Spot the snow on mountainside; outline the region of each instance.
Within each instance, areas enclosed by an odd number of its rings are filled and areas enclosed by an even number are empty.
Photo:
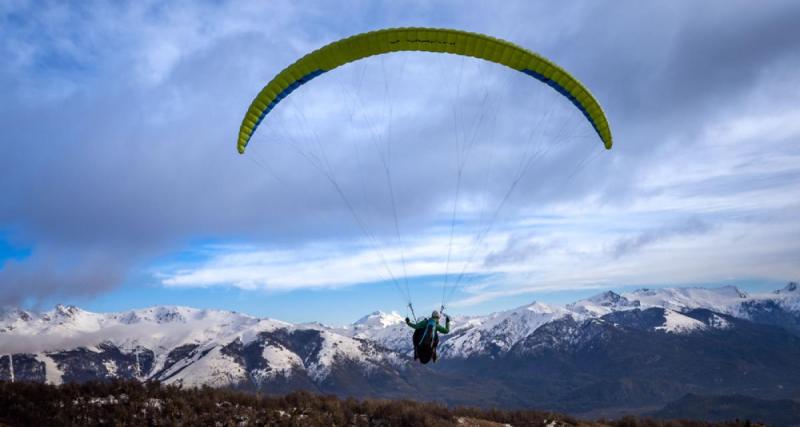
[[[354,329],[381,328],[385,328],[400,323],[404,323],[404,318],[396,312],[386,313],[380,311],[376,311],[361,318],[352,324]]]
[[[774,294],[773,298],[777,300],[777,303],[785,309],[792,311],[800,311],[800,290],[797,283],[791,282],[782,289],[774,291],[773,294]],[[769,299],[767,296],[763,299]]]
[[[777,307],[788,312],[800,312],[800,294],[797,283],[791,282],[782,289],[767,293],[748,294],[733,286],[725,286],[717,288],[701,288],[697,287],[679,288],[642,289],[622,295],[630,301],[637,302],[643,307],[661,307],[680,312],[700,308],[751,320],[760,314],[756,311],[770,311],[772,307]]]
[[[308,329],[272,319],[262,319],[233,312],[195,309],[186,307],[155,307],[118,313],[99,314],[60,305],[53,310],[39,314],[18,310],[5,310],[0,317],[0,354],[32,354],[40,363],[48,382],[61,383],[64,376],[74,377],[87,369],[101,371],[105,377],[114,377],[121,374],[120,369],[134,372],[133,377],[158,379],[168,383],[221,386],[232,385],[248,380],[250,375],[243,362],[226,349],[229,344],[236,342],[244,346],[256,341],[264,343],[261,355],[260,371],[252,374],[270,378],[291,376],[296,369],[316,381],[324,380],[337,362],[350,361],[368,370],[377,365],[398,363],[394,354],[377,352],[365,355],[360,340],[324,331],[312,331],[312,336],[304,336],[306,346],[313,347],[313,353],[303,358],[273,340],[269,334],[284,331],[290,334]],[[14,365],[9,356],[9,365]]]
[[[734,286],[725,286],[718,288],[700,288],[696,287],[684,288],[641,289],[624,295],[628,300],[637,301],[644,307],[660,307],[678,311],[684,311],[698,308],[702,308],[726,314],[735,314],[740,304],[751,297]]]
[[[789,282],[784,288],[779,290],[773,291],[774,294],[781,295],[795,296],[796,297],[800,296],[800,291],[797,283],[793,282]]]
[[[767,302],[777,304],[796,315],[800,320],[800,292],[793,282],[784,289],[770,293],[749,295],[732,286],[713,288],[672,288],[644,289],[622,294],[609,291],[559,307],[536,303],[510,310],[484,316],[454,317],[450,335],[442,335],[441,352],[445,357],[465,358],[484,355],[494,356],[505,352],[543,325],[566,316],[578,321],[602,317],[611,313],[656,307],[665,309],[663,321],[656,329],[667,333],[682,334],[705,330],[709,328],[722,329],[730,327],[726,320],[717,316],[707,325],[681,313],[700,308],[747,319],[754,319],[753,306]],[[338,333],[374,341],[387,348],[406,353],[411,351],[410,333],[399,314],[375,312],[348,326],[328,329]],[[769,309],[756,307],[756,311]]]
[[[190,385],[207,384],[217,386],[282,382],[288,384],[322,384],[332,377],[383,375],[384,381],[395,381],[398,369],[403,369],[411,351],[411,331],[399,313],[374,312],[349,325],[334,327],[318,324],[294,324],[224,311],[165,306],[113,313],[92,313],[75,307],[58,305],[51,311],[38,313],[17,309],[0,310],[0,377],[34,378],[53,383],[100,378],[129,377]],[[564,328],[576,331],[572,341],[592,336],[595,331],[628,327],[671,335],[734,328],[736,318],[777,326],[800,335],[800,292],[794,282],[782,289],[769,293],[749,295],[732,286],[716,288],[673,288],[643,289],[619,295],[610,291],[560,307],[536,302],[525,306],[484,316],[453,317],[450,334],[441,336],[440,353],[444,358],[503,357],[519,344],[534,349],[564,341],[559,336]],[[702,317],[692,311],[697,309],[708,310]]]
[[[632,301],[612,291],[608,291],[592,297],[568,304],[566,307],[569,311],[579,315],[591,317],[599,317],[614,311],[624,310],[628,309],[639,308],[641,304],[639,301],[635,300]]]
[[[441,351],[442,356],[463,358],[478,355],[502,353],[546,322],[572,313],[562,308],[535,302],[529,305],[484,316],[451,316],[451,334],[441,336]],[[403,317],[396,313],[373,312],[350,325],[339,327],[325,327],[325,330],[352,337],[372,341],[388,349],[408,354],[412,353],[411,330],[406,324]]]
[[[395,312],[387,313],[376,311],[359,319],[352,324],[340,327],[328,328],[329,331],[353,338],[371,340],[386,348],[408,353],[412,350],[412,346],[408,337],[409,327],[405,324],[404,317]]]
[[[661,330],[665,332],[680,333],[690,332],[696,330],[706,329],[706,325],[702,322],[674,311],[665,308],[664,313],[665,321],[662,325],[655,328],[657,330]]]
[[[535,302],[531,304],[516,309],[495,313],[487,316],[471,318],[463,329],[456,329],[442,341],[441,352],[443,356],[462,358],[478,355],[496,355],[508,351],[511,347],[547,322],[569,315],[569,311],[562,308]]]
[[[93,313],[71,306],[59,305],[52,311],[13,318],[4,318],[0,323],[0,339],[0,348],[11,349],[16,352],[34,353],[74,348],[78,346],[92,346],[104,342],[109,342],[121,347],[131,349],[141,346],[156,349],[166,349],[187,344],[204,344],[241,335],[244,340],[251,339],[260,331],[292,326],[291,324],[271,319],[261,319],[233,312],[197,309],[177,306],[162,306],[116,313]],[[13,342],[6,339],[13,336]]]

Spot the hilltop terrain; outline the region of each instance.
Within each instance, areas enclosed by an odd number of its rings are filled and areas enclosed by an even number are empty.
[[[266,397],[205,387],[185,389],[175,386],[163,386],[157,383],[121,382],[115,381],[108,383],[92,383],[56,386],[31,383],[14,383],[0,382],[0,425],[18,426],[39,425],[57,426],[64,425],[157,425],[274,426],[449,426],[468,427],[541,426],[545,427],[590,426],[634,427],[638,426],[703,427],[742,427],[752,425],[747,419],[720,423],[685,421],[662,422],[650,419],[629,417],[614,421],[587,421],[556,413],[536,411],[507,411],[466,408],[447,408],[441,405],[403,400],[398,401],[339,399],[335,397],[296,392],[280,397]]]

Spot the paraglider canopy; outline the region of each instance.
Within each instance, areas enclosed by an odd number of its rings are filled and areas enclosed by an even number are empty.
[[[485,35],[450,29],[413,28],[391,28],[359,34],[331,43],[306,55],[279,73],[266,85],[252,102],[241,124],[237,145],[238,152],[243,154],[250,139],[261,122],[278,103],[303,84],[324,73],[345,64],[370,56],[399,51],[422,51],[447,53],[474,57],[507,66],[533,77],[550,86],[571,101],[584,115],[596,132],[608,150],[612,147],[612,137],[608,122],[600,105],[587,88],[565,70],[541,56],[512,43]]]

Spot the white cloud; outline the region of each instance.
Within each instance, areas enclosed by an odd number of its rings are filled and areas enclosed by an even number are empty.
[[[388,280],[391,275],[402,282],[403,270],[410,277],[469,274],[482,278],[477,282],[465,280],[460,289],[467,295],[451,305],[460,306],[478,304],[497,297],[544,291],[586,289],[628,285],[707,282],[749,277],[780,280],[800,276],[800,269],[793,255],[800,255],[800,240],[787,237],[800,235],[800,221],[791,213],[799,210],[795,194],[800,194],[800,181],[791,179],[753,188],[746,184],[717,191],[683,191],[706,181],[746,173],[800,173],[795,151],[788,150],[753,154],[761,148],[753,140],[766,141],[759,135],[771,135],[772,147],[793,144],[800,136],[793,112],[778,116],[738,116],[726,122],[711,123],[701,139],[690,145],[702,155],[687,153],[665,158],[638,183],[641,193],[632,204],[608,204],[592,193],[585,198],[516,213],[520,216],[493,224],[490,233],[476,246],[476,238],[485,228],[477,225],[485,203],[463,203],[457,211],[472,219],[457,226],[449,265],[447,259],[450,225],[431,227],[405,236],[403,249],[390,237],[374,246],[362,239],[311,244],[300,248],[267,250],[256,248],[223,249],[195,267],[167,272],[163,283],[168,286],[225,286],[282,291],[302,288],[335,287]],[[449,217],[453,201],[436,210],[443,218]]]
[[[741,5],[706,6],[705,15],[692,7],[570,5],[565,8],[520,2],[499,10],[485,4],[429,3],[343,8],[337,3],[263,2],[144,2],[83,5],[70,3],[0,5],[0,52],[7,60],[0,71],[0,88],[10,101],[3,105],[0,168],[0,228],[19,225],[24,243],[66,262],[49,286],[15,286],[31,295],[50,294],[63,282],[65,293],[76,292],[85,267],[94,267],[90,253],[106,253],[115,278],[182,248],[180,244],[204,235],[216,241],[252,241],[251,247],[223,246],[192,248],[202,260],[166,266],[159,272],[166,286],[226,286],[278,290],[343,286],[388,279],[382,253],[393,275],[401,277],[404,257],[408,274],[413,277],[465,271],[482,279],[464,284],[465,302],[533,291],[643,282],[697,281],[727,276],[781,278],[797,274],[797,196],[800,192],[800,116],[797,95],[795,6],[767,6],[754,13],[741,13]],[[417,53],[377,56],[325,74],[286,98],[255,136],[248,157],[235,155],[234,142],[244,108],[271,76],[309,50],[359,31],[405,24],[444,26],[479,31],[516,41],[554,59],[590,86],[609,114],[616,139],[614,150],[604,152],[592,131],[572,105],[548,87],[514,71],[472,59]],[[334,190],[303,155],[324,153],[360,219],[380,239],[376,252]],[[455,247],[450,264],[446,260],[456,182],[456,140],[465,145],[475,125],[477,141],[468,157],[457,207]],[[516,189],[473,255],[472,240],[481,233],[523,162],[541,149],[542,155]],[[692,218],[709,225],[704,233],[676,232]],[[52,268],[35,256],[21,262],[34,271]],[[0,275],[2,283],[22,283],[6,269]],[[391,166],[393,204],[382,159]],[[566,144],[554,144],[565,123]],[[738,50],[741,41],[764,48]],[[538,116],[549,119],[535,133]]]
[[[444,270],[444,261],[439,255],[445,243],[440,236],[407,244],[402,248],[397,245],[390,246],[382,244],[374,246],[366,242],[337,242],[311,245],[293,250],[277,249],[273,250],[250,247],[241,249],[226,248],[214,254],[208,259],[192,269],[180,269],[160,274],[166,286],[233,286],[249,289],[262,289],[276,291],[283,291],[301,288],[336,287],[387,280],[391,277],[402,281],[404,269],[410,277],[432,275]],[[454,260],[464,259],[466,251],[463,239],[455,239]]]

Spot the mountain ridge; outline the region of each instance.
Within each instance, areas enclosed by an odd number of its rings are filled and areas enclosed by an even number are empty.
[[[535,303],[483,316],[454,316],[452,334],[443,335],[440,347],[441,364],[422,366],[411,361],[410,330],[398,313],[373,312],[346,326],[329,326],[318,323],[295,324],[228,311],[175,306],[158,306],[112,313],[94,313],[63,304],[43,313],[7,308],[0,312],[0,379],[56,383],[114,379],[157,380],[169,384],[242,388],[277,393],[300,389],[358,397],[404,397],[427,398],[459,404],[481,403],[520,407],[532,398],[556,410],[581,411],[612,406],[628,400],[641,404],[664,403],[691,392],[739,392],[738,386],[782,398],[794,388],[771,390],[769,381],[787,382],[781,370],[797,364],[782,355],[800,356],[800,295],[794,282],[775,292],[749,295],[733,287],[644,289],[620,294],[609,291],[562,306]],[[753,351],[757,345],[770,346],[771,361]],[[623,379],[634,373],[659,379],[650,385],[638,377]],[[488,398],[472,390],[476,381],[481,381],[481,389],[493,393]],[[667,367],[689,374],[665,375]],[[714,366],[728,366],[728,372],[714,373]],[[716,382],[694,378],[716,374]],[[599,389],[619,390],[608,397]],[[692,355],[704,354],[702,361]],[[523,382],[541,385],[533,388]]]

